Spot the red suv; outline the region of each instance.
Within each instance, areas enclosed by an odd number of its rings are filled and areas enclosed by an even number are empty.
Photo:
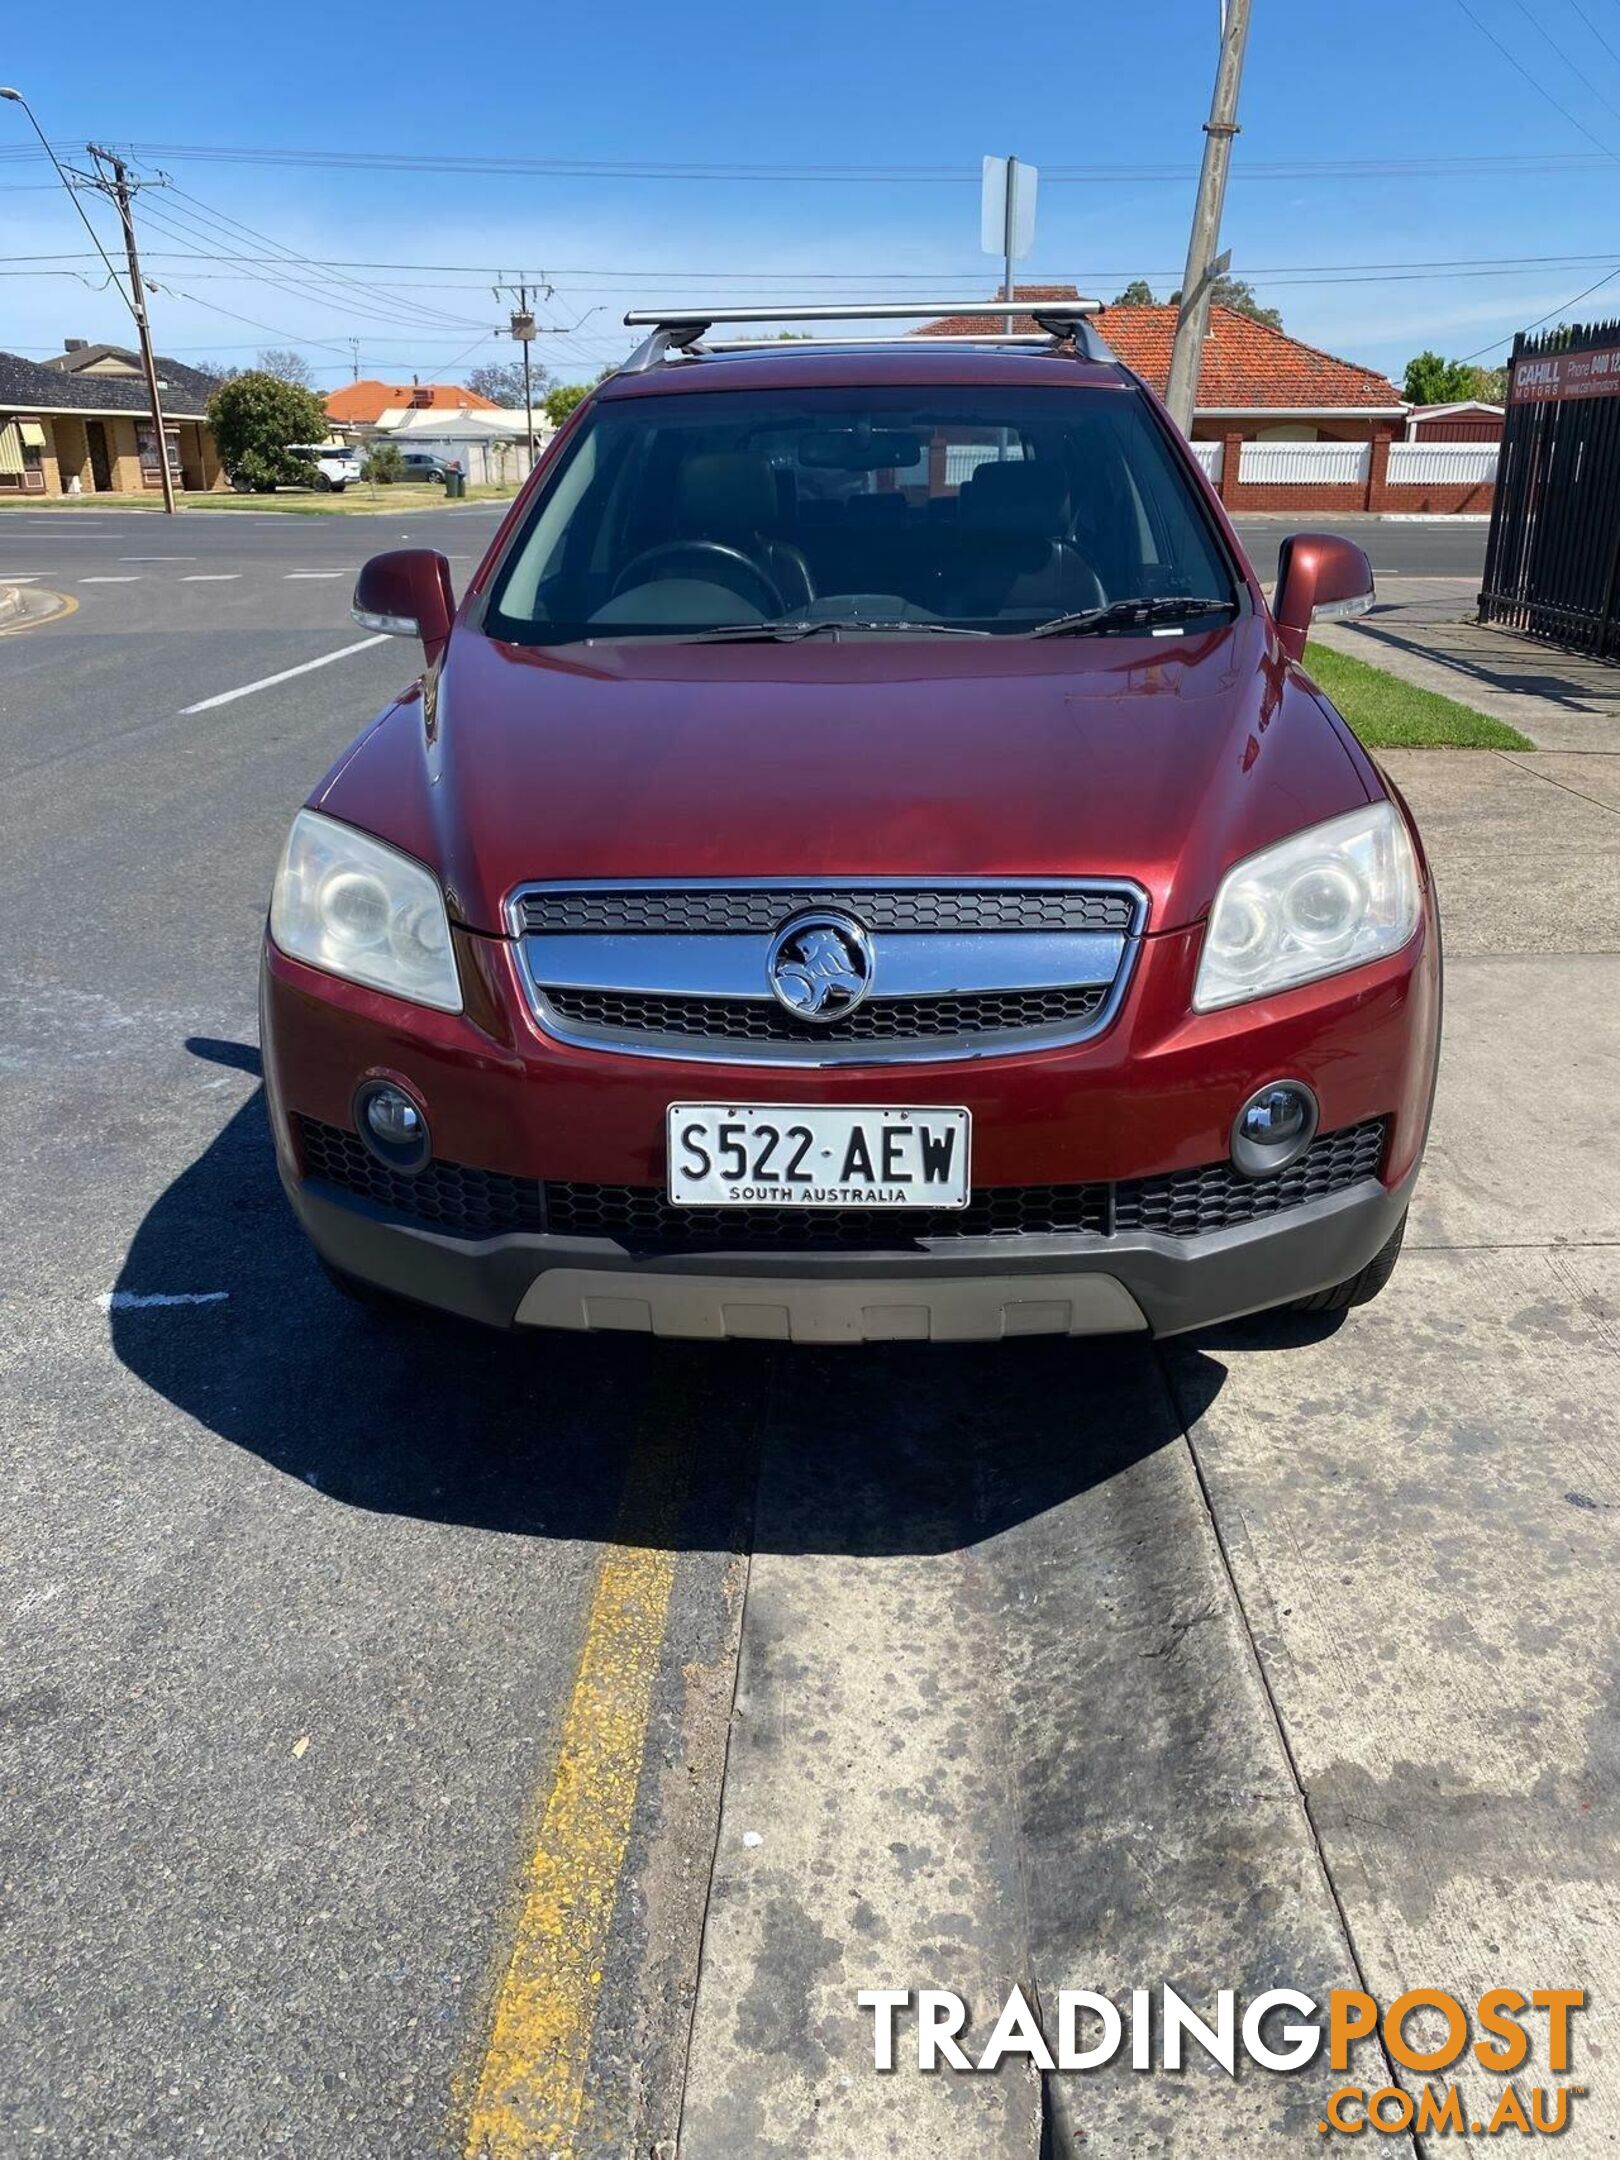
[[[1441,1003],[1438,923],[1420,842],[1401,798],[1299,665],[1312,614],[1359,612],[1372,598],[1367,558],[1343,538],[1287,542],[1271,609],[1212,489],[1154,395],[1100,344],[1083,304],[1044,311],[1032,338],[715,342],[725,312],[659,318],[642,350],[577,410],[508,517],[457,607],[442,556],[409,550],[369,562],[355,591],[360,622],[423,642],[427,670],[341,757],[295,820],[276,879],[263,965],[264,1068],[282,1178],[321,1260],[345,1289],[403,1297],[496,1323],[822,1341],[1181,1330],[1279,1304],[1354,1305],[1381,1289],[1394,1264],[1430,1115]]]

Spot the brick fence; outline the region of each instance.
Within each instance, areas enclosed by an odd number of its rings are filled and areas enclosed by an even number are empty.
[[[1207,433],[1203,440],[1222,442],[1218,489],[1228,510],[1234,513],[1319,513],[1366,512],[1430,514],[1489,514],[1494,496],[1494,479],[1431,477],[1407,481],[1390,479],[1391,452],[1398,440],[1393,425],[1375,423],[1370,443],[1366,435],[1337,434],[1337,444],[1367,446],[1365,474],[1355,479],[1319,481],[1295,478],[1263,482],[1243,481],[1244,450],[1271,449],[1235,432]],[[1306,457],[1318,449],[1317,443],[1299,446]]]

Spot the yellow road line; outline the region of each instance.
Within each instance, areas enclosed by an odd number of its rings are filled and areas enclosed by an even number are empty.
[[[690,1428],[674,1437],[639,1436],[631,1456],[614,1544],[602,1556],[574,1687],[565,1712],[556,1769],[527,1866],[510,1962],[498,1993],[466,2137],[467,2160],[572,2160],[585,2108],[585,2081],[605,1953],[638,1790],[651,1703],[675,1569],[673,1541],[690,1461]]]
[[[51,592],[49,596],[61,603],[48,614],[8,626],[0,629],[0,636],[14,636],[64,619],[78,610],[79,604],[76,599],[69,595]]]

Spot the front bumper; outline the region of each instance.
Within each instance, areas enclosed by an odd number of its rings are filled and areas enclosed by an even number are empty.
[[[408,1298],[500,1327],[531,1325],[709,1339],[768,1339],[831,1344],[883,1340],[982,1341],[1029,1335],[1174,1334],[1282,1304],[1348,1279],[1383,1247],[1407,1206],[1416,1171],[1393,1189],[1373,1178],[1259,1221],[1187,1238],[1148,1233],[952,1240],[949,1252],[749,1252],[638,1256],[611,1239],[516,1233],[475,1241],[435,1232],[318,1181],[299,1182],[282,1166],[287,1195],[313,1244],[331,1266]]]

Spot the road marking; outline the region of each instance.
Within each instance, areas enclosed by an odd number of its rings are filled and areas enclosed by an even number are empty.
[[[283,574],[287,580],[332,579],[341,578],[349,574],[346,570],[336,571],[297,571]]]
[[[565,1709],[556,1765],[533,1852],[526,1865],[511,1957],[498,1993],[467,2129],[466,2160],[572,2160],[585,2104],[585,2081],[609,1931],[630,1834],[675,1568],[674,1540],[688,1479],[695,1420],[676,1411],[674,1433],[639,1432],[628,1467],[614,1543],[602,1556],[574,1687]]]
[[[336,651],[195,703],[182,709],[181,717],[210,710],[321,668],[388,641],[384,633],[349,645]]]
[[[15,584],[36,582],[43,573],[17,573],[9,571],[0,572],[0,584]]]
[[[207,1305],[228,1300],[230,1293],[226,1291],[214,1291],[202,1293],[141,1293],[120,1290],[101,1294],[98,1301],[104,1310],[111,1311],[187,1306]]]
[[[124,575],[97,575],[80,577],[77,582],[82,584],[121,583],[141,581],[139,576],[134,574]]]
[[[237,581],[242,573],[186,573],[180,578],[178,582],[216,582]]]
[[[130,563],[166,563],[198,559],[192,555],[175,556],[171,555],[120,556],[119,560]]]

